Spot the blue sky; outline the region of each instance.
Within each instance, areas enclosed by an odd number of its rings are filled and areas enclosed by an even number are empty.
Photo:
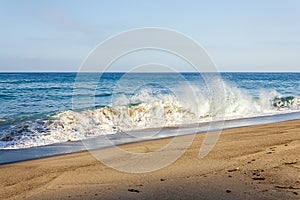
[[[205,48],[221,71],[300,71],[300,1],[296,0],[252,0],[236,1],[232,0],[192,1],[178,1],[174,0],[156,1],[129,0],[71,1],[64,0],[34,1],[0,0],[0,20],[1,24],[0,41],[0,71],[77,71],[80,65],[92,49],[99,43],[107,38],[120,32],[135,28],[148,27],[159,27],[173,29],[191,37]],[[124,66],[123,70],[129,68],[132,63],[127,59],[122,63]]]

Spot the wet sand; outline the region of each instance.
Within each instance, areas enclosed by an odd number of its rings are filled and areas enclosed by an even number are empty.
[[[106,166],[97,160],[88,152],[78,153],[5,165],[0,165],[0,199],[137,199],[300,199],[300,120],[230,129],[223,131],[214,149],[203,159],[198,159],[199,150],[206,134],[197,134],[192,144],[184,154],[172,164],[157,171],[137,174],[121,172]],[[144,153],[156,151],[170,142],[172,138],[121,145],[121,148],[131,152]],[[121,159],[112,155],[112,159]],[[183,139],[190,136],[182,136]],[[111,149],[105,149],[108,153]]]

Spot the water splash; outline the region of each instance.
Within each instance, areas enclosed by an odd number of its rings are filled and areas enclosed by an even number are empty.
[[[229,84],[224,84],[226,99],[216,91],[206,91],[204,88],[191,88],[196,95],[196,99],[191,99],[191,90],[187,88],[176,88],[182,92],[176,96],[171,93],[153,93],[153,91],[145,89],[132,96],[128,97],[124,95],[115,98],[112,105],[95,109],[90,109],[82,111],[65,111],[52,116],[45,120],[28,121],[13,126],[8,129],[2,131],[0,141],[0,149],[14,149],[45,145],[70,141],[75,141],[107,134],[120,134],[124,132],[153,128],[176,126],[183,124],[200,123],[223,119],[235,119],[292,112],[300,108],[300,97],[294,97],[292,96],[284,97],[275,91],[261,91],[259,97],[254,97],[248,94],[243,90]]]

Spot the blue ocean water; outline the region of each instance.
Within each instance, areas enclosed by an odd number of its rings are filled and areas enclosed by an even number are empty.
[[[276,115],[294,112],[298,112],[300,107],[300,73],[221,73],[219,77],[215,74],[205,74],[206,78],[197,73],[183,73],[179,74],[163,73],[108,73],[100,74],[92,73],[80,74],[80,78],[77,73],[0,73],[0,149],[23,148],[45,145],[62,142],[79,140],[100,135],[120,133],[127,131],[139,130],[193,123],[205,123],[213,120],[250,118],[269,115]]]

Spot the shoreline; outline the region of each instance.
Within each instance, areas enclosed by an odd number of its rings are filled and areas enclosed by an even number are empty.
[[[0,199],[17,199],[21,198],[30,199],[109,199],[113,198],[128,199],[153,199],[158,198],[165,199],[190,199],[194,198],[201,199],[299,199],[300,191],[300,119],[290,121],[228,129],[223,131],[214,149],[203,159],[198,159],[199,150],[206,134],[196,134],[193,143],[181,157],[173,163],[165,168],[153,172],[136,174],[121,172],[106,166],[97,160],[88,152],[75,153],[3,165],[0,165]],[[171,138],[167,138],[127,144],[119,146],[124,150],[137,153],[144,153],[156,151],[170,142]],[[188,135],[179,137],[184,139]],[[117,160],[121,158],[111,157]]]
[[[260,116],[249,118],[230,119],[223,121],[207,122],[199,124],[190,124],[184,125],[178,129],[178,127],[173,127],[153,128],[133,131],[128,134],[117,134],[101,135],[94,138],[76,141],[57,143],[41,146],[27,148],[13,149],[0,149],[0,166],[2,165],[15,163],[57,156],[89,151],[96,149],[90,148],[87,149],[83,142],[87,141],[88,144],[89,141],[98,140],[98,141],[105,140],[106,137],[114,143],[101,143],[96,145],[98,150],[108,148],[112,146],[116,146],[148,141],[172,138],[186,135],[205,134],[209,129],[209,132],[217,131],[221,131],[238,128],[268,124],[272,124],[296,120],[300,118],[300,112],[292,112],[290,113]],[[148,137],[148,135],[152,135],[159,130],[161,132],[154,137]],[[136,134],[138,137],[132,137],[131,134]]]

